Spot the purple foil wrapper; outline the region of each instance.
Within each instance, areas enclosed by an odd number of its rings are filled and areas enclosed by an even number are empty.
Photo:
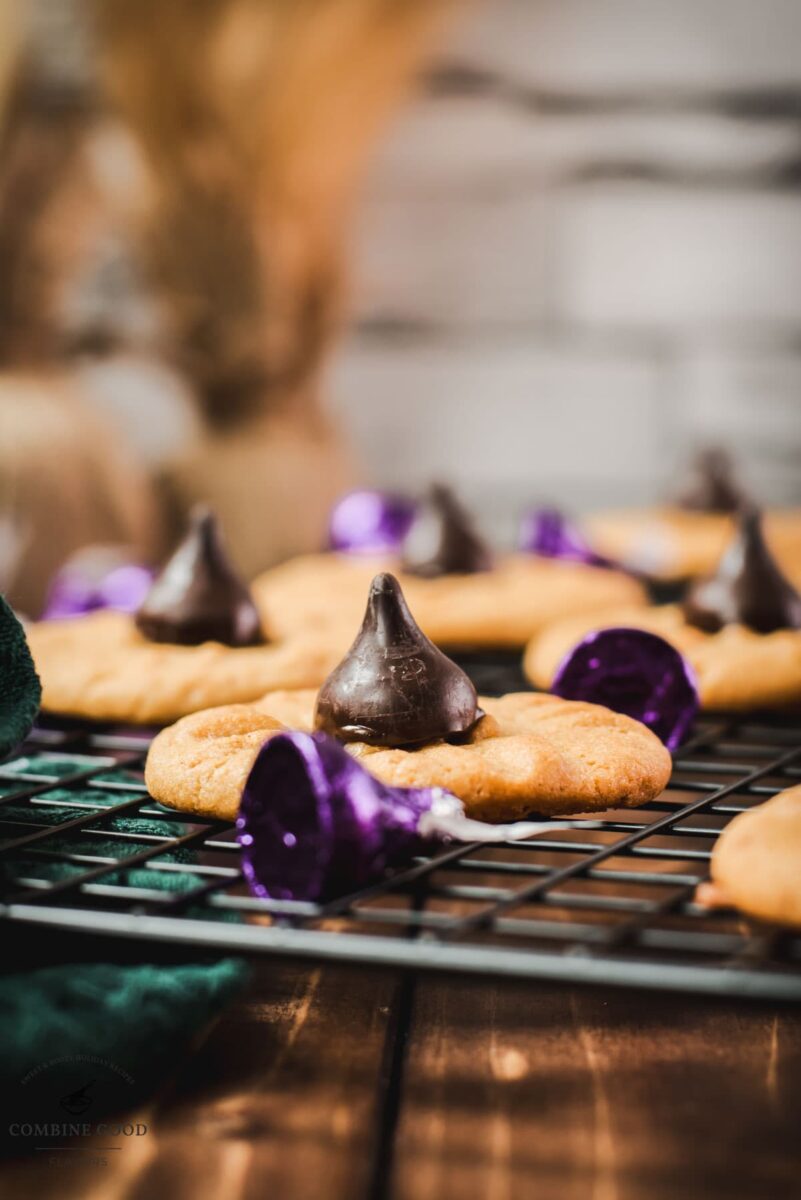
[[[653,731],[669,749],[674,750],[682,743],[699,709],[698,690],[693,670],[680,653],[668,642],[652,633],[631,628],[611,628],[590,633],[568,653],[558,667],[551,691],[562,698],[599,704],[639,720]]]
[[[379,877],[391,863],[411,856],[425,844],[417,829],[421,817],[431,806],[432,794],[430,789],[390,789],[373,778],[336,741],[324,735],[292,732],[272,737],[260,751],[246,783],[237,820],[238,838],[242,848],[244,872],[252,890],[258,896],[280,899],[317,900],[354,890]]]
[[[355,891],[380,878],[387,869],[445,840],[476,841],[519,840],[537,833],[570,827],[566,822],[516,822],[511,825],[489,825],[467,818],[459,798],[441,788],[392,788],[378,781],[334,739],[322,733],[286,732],[269,739],[261,749],[245,785],[236,824],[246,878],[255,896],[280,900],[323,900]]]
[[[357,490],[344,495],[334,506],[330,514],[328,543],[331,550],[357,554],[395,554],[399,552],[413,519],[415,508],[414,502],[405,497],[376,490]]]
[[[80,562],[66,564],[56,575],[51,586],[42,619],[62,618],[80,615],[100,609],[112,609],[131,613],[139,608],[153,581],[154,573],[151,569],[136,563],[124,563],[103,572],[98,571]]]
[[[545,557],[563,559],[597,566],[610,567],[614,565],[611,561],[595,553],[577,526],[556,508],[537,508],[525,513],[521,521],[518,544],[521,551]]]

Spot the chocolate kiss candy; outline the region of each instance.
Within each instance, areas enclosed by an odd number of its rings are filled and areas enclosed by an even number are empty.
[[[676,498],[679,507],[692,511],[734,513],[748,502],[748,495],[736,479],[732,458],[723,448],[706,449],[697,455],[691,467],[688,487]]]
[[[240,647],[255,645],[264,641],[258,614],[247,588],[235,573],[224,550],[215,515],[207,509],[198,506],[191,514],[189,530],[157,578],[134,618],[138,628],[150,641],[188,645],[212,641]]]
[[[405,746],[435,739],[467,735],[482,715],[474,686],[466,674],[431,643],[414,621],[397,580],[390,574],[379,574],[372,580],[364,622],[349,652],[322,685],[317,700],[314,726],[344,741],[360,741],[382,746]]]
[[[377,781],[333,739],[321,733],[286,732],[270,738],[259,752],[244,787],[236,825],[244,872],[252,891],[261,898],[308,901],[332,898],[361,888],[379,878],[386,869],[447,840],[472,841],[516,841],[540,832],[576,827],[571,822],[517,822],[497,827],[466,818],[462,802],[441,788],[391,788]]]
[[[670,750],[676,749],[684,739],[699,708],[699,699],[693,671],[681,654],[665,640],[647,631],[625,628],[610,628],[590,633],[567,654],[557,669],[551,691],[564,699],[599,704],[639,720],[653,731]]]
[[[801,596],[782,573],[765,542],[758,510],[751,508],[741,513],[737,530],[714,575],[691,585],[684,603],[684,614],[688,623],[713,634],[728,624],[739,623],[763,635],[780,629],[801,629]]]
[[[524,552],[546,557],[580,562],[590,565],[609,567],[613,565],[609,560],[595,553],[589,545],[580,530],[556,508],[539,508],[528,511],[522,519],[519,537],[519,548]]]
[[[469,517],[450,490],[440,485],[434,485],[418,509],[404,543],[402,567],[408,573],[430,578],[451,574],[472,574],[492,569],[492,554],[473,528]]]
[[[355,554],[398,554],[414,517],[414,504],[405,497],[375,490],[356,490],[340,498],[332,509],[329,524],[329,548],[336,551]]]

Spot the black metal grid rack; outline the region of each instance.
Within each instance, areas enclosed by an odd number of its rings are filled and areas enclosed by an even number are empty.
[[[24,925],[108,935],[194,950],[288,955],[400,967],[801,1000],[801,936],[750,924],[732,911],[703,909],[695,901],[696,886],[707,877],[710,852],[718,833],[734,815],[801,780],[801,727],[797,719],[704,717],[674,759],[673,777],[665,793],[650,805],[588,817],[576,830],[548,832],[527,843],[452,846],[432,858],[420,858],[381,883],[326,905],[258,900],[250,895],[241,875],[232,826],[170,811],[149,798],[141,775],[149,737],[141,731],[52,723],[36,728],[16,757],[0,766],[0,918]],[[519,685],[510,664],[469,663],[485,690],[502,691]]]

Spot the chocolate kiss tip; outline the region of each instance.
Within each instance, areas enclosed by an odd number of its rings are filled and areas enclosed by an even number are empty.
[[[188,531],[157,578],[134,618],[138,628],[148,639],[156,642],[189,645],[212,641],[236,647],[252,646],[264,642],[258,613],[246,586],[236,573],[226,553],[215,513],[206,505],[195,505],[190,514]]]
[[[370,595],[376,595],[382,593],[387,593],[402,594],[399,582],[395,576],[387,571],[376,575],[371,582],[370,589]]]
[[[452,492],[442,484],[434,484],[429,490],[425,499],[420,505],[404,542],[402,566],[405,572],[429,578],[450,574],[472,574],[489,570],[492,565],[492,554],[473,527],[470,518]]]
[[[468,734],[481,715],[474,686],[467,675],[431,643],[415,622],[396,577],[384,572],[372,580],[364,622],[345,659],[335,669],[320,689],[315,716],[315,727],[343,741],[361,741],[380,746],[401,746]]]
[[[189,528],[200,531],[204,531],[214,529],[216,533],[218,526],[218,521],[216,515],[210,506],[202,502],[193,505],[190,511],[189,518]]]
[[[751,502],[740,510],[735,534],[722,558],[715,574],[692,585],[687,594],[683,608],[685,619],[691,624],[709,633],[717,632],[727,624],[741,624],[758,633],[767,634],[778,630],[801,628],[801,597],[777,564],[764,538],[761,513]]]
[[[689,483],[677,498],[679,506],[690,511],[726,513],[736,513],[745,506],[752,503],[748,494],[738,479],[733,459],[725,448],[713,445],[698,452],[692,462]]]

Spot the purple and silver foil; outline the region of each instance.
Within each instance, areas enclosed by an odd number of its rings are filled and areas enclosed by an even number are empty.
[[[328,545],[331,550],[355,554],[393,555],[399,553],[414,516],[415,504],[406,497],[376,490],[356,490],[345,495],[335,504],[330,514]]]
[[[43,619],[65,618],[84,614],[101,609],[111,609],[131,613],[137,610],[149,590],[154,578],[154,572],[141,564],[126,562],[111,566],[101,558],[94,560],[87,556],[80,556],[75,560],[67,563],[54,577],[43,614]]]
[[[527,823],[497,826],[468,819],[458,798],[441,788],[404,789],[388,787],[377,780],[336,741],[322,733],[285,732],[269,739],[261,749],[245,785],[236,824],[246,878],[254,894],[262,898],[309,901],[324,900],[356,891],[381,878],[385,871],[444,841],[516,841],[540,832],[568,827],[563,822]]]
[[[684,740],[699,709],[699,697],[694,673],[690,665],[670,643],[650,632],[628,628],[608,628],[590,633],[567,654],[558,667],[551,689],[553,693],[561,698],[598,704],[637,719],[653,731],[669,749],[675,750]]]
[[[578,527],[556,508],[537,508],[525,513],[521,521],[518,544],[521,551],[545,557],[567,560],[596,566],[609,567],[614,565],[611,561],[595,553]]]

